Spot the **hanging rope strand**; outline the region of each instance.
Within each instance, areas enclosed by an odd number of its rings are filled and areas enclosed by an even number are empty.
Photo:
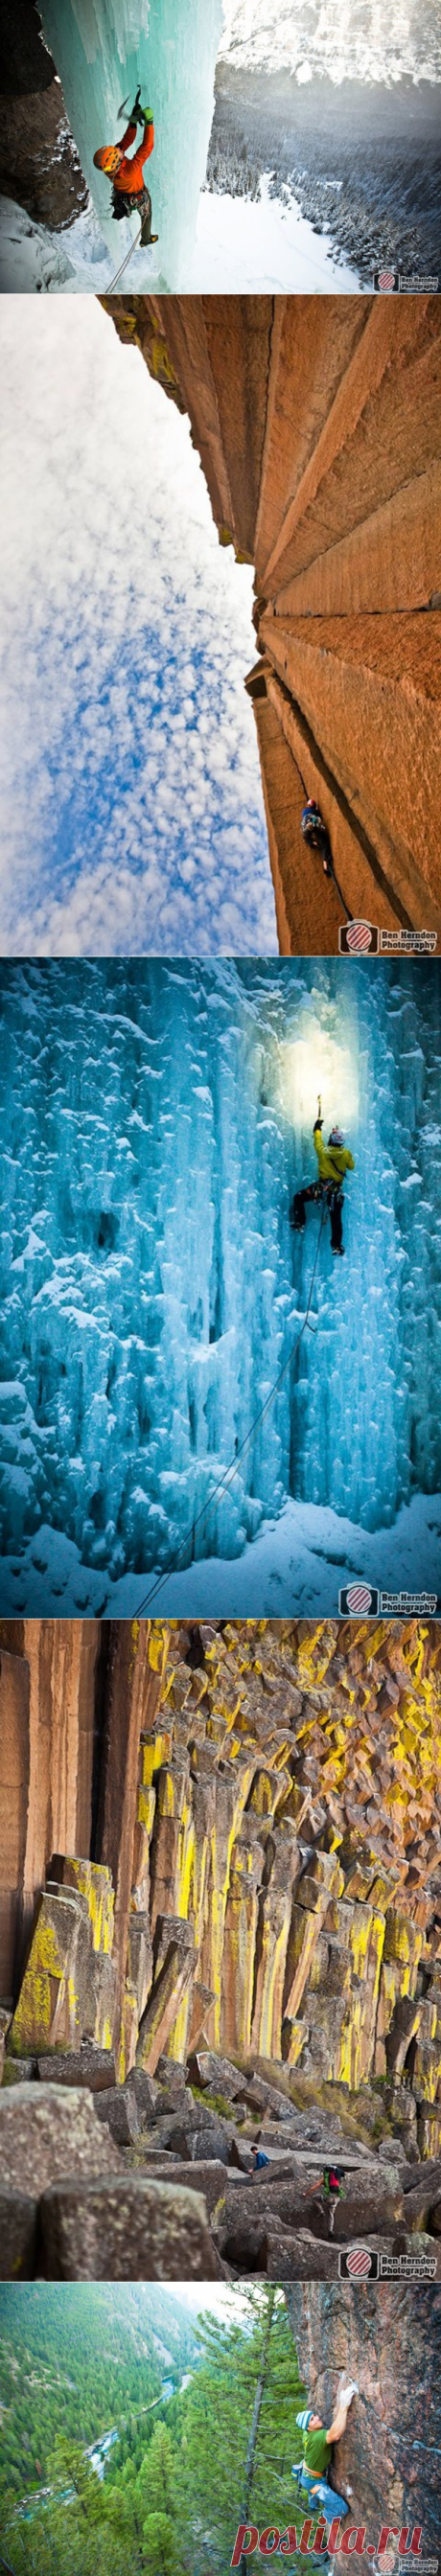
[[[229,1465],[215,1485],[212,1492],[187,1533],[174,1561],[155,1582],[141,1602],[136,1615],[142,1616],[174,1572],[179,1570],[180,1563],[196,1531],[205,1519],[215,1499],[234,1479],[238,1471],[239,1463],[268,1412],[297,1352],[308,1324],[317,1269],[322,1235],[326,1214],[326,1203],[322,1210],[316,1251],[305,1314],[299,1333],[267,1397],[255,1417]]]
[[[131,259],[141,240],[142,228],[142,223],[135,240],[132,242],[124,260],[116,276],[113,280],[111,286],[105,291],[109,294],[113,294]]]

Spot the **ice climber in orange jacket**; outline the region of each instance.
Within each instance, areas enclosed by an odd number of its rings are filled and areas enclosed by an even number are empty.
[[[112,184],[113,215],[118,220],[139,210],[142,218],[141,238],[143,245],[152,245],[159,237],[152,233],[152,207],[150,194],[144,179],[144,165],[153,152],[155,137],[154,123],[150,111],[141,107],[139,88],[128,125],[120,145],[102,147],[94,155],[94,165],[105,172]],[[138,124],[143,126],[142,140],[132,158],[128,158],[130,147],[136,139]]]

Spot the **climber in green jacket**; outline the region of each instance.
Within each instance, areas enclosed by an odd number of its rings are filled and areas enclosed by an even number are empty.
[[[347,2501],[328,2485],[326,2473],[330,2464],[330,2447],[341,2438],[346,2429],[347,2413],[353,2397],[358,2391],[357,2383],[343,2383],[337,2403],[336,2414],[329,2429],[324,2428],[320,2416],[315,2414],[312,2409],[307,2409],[297,2415],[296,2422],[304,2437],[303,2461],[299,2469],[296,2463],[292,2474],[298,2479],[312,2510],[323,2508],[329,2521],[346,2516],[349,2509]]]
[[[319,1112],[314,1124],[313,1139],[318,1165],[318,1181],[295,1194],[290,1213],[290,1221],[295,1231],[303,1231],[305,1223],[305,1206],[308,1201],[325,1199],[329,1206],[331,1230],[331,1251],[342,1258],[344,1253],[342,1216],[343,1202],[343,1182],[346,1172],[355,1169],[353,1156],[345,1145],[343,1136],[338,1125],[331,1128],[327,1146],[322,1136],[323,1120]]]

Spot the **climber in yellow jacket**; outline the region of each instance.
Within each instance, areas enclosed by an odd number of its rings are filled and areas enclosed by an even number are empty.
[[[355,1169],[353,1156],[345,1145],[343,1136],[338,1126],[332,1127],[326,1146],[322,1135],[323,1121],[320,1113],[314,1122],[313,1139],[318,1165],[318,1181],[295,1194],[290,1214],[290,1221],[295,1231],[302,1231],[305,1224],[305,1207],[308,1200],[325,1199],[329,1206],[331,1230],[331,1249],[334,1254],[344,1257],[342,1212],[343,1206],[343,1181],[347,1172]]]

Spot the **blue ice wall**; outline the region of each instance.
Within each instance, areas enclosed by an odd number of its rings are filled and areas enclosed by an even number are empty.
[[[195,1553],[234,1556],[287,1495],[326,1504],[370,1530],[394,1521],[400,1502],[440,1485],[441,1196],[439,1110],[441,1051],[440,979],[437,964],[352,961],[193,964],[137,960],[111,963],[47,962],[2,968],[2,1038],[0,1415],[2,1420],[1,1527],[5,1552],[47,1522],[77,1542],[86,1563],[118,1573],[169,1564],[264,1399],[300,1327],[317,1243],[318,1208],[310,1207],[304,1241],[291,1233],[288,1214],[293,1187],[315,1171],[311,1131],[320,1087],[326,1132],[337,1116],[343,1124],[357,1165],[345,1191],[345,1261],[332,1260],[328,1226],[323,1237],[309,1334],[233,1484],[213,1507],[195,1537]]]
[[[41,0],[43,31],[60,76],[70,124],[103,233],[115,257],[115,274],[139,228],[139,220],[112,222],[110,183],[94,168],[93,155],[99,146],[121,140],[127,119],[119,120],[118,109],[127,96],[131,106],[140,83],[142,102],[152,109],[155,125],[155,151],[146,168],[154,212],[153,231],[159,234],[158,250],[145,253],[143,274],[137,256],[136,289],[152,284],[185,289],[188,258],[193,245],[200,191],[204,181],[214,105],[215,68],[223,22],[223,0]]]

